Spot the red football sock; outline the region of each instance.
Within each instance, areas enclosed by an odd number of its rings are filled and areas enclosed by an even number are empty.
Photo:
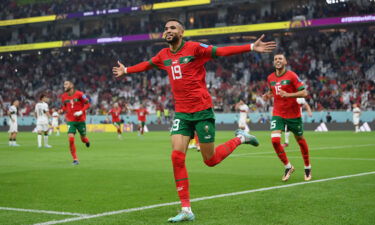
[[[174,176],[176,184],[177,191],[181,202],[182,207],[190,207],[189,185],[188,175],[185,164],[185,160],[186,154],[182,152],[173,149],[171,157],[173,166]]]
[[[89,143],[89,140],[86,136],[84,137],[81,136],[81,141],[84,143]]]
[[[78,160],[76,153],[76,149],[74,141],[76,140],[74,140],[75,138],[73,137],[69,137],[69,139],[70,151],[73,158],[73,160]]]
[[[305,167],[306,166],[310,166],[309,155],[309,151],[308,146],[305,139],[300,139],[297,141],[300,147],[300,148],[304,162]]]
[[[282,161],[284,165],[286,165],[290,162],[289,161],[285,152],[284,149],[280,143],[281,137],[280,136],[276,137],[272,137],[272,143],[275,151],[280,160]]]
[[[215,148],[215,152],[213,156],[209,159],[204,161],[206,165],[212,167],[216,165],[226,158],[229,155],[241,144],[241,142],[240,138],[236,137],[220,145]]]

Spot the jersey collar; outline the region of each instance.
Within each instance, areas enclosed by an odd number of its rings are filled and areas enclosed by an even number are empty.
[[[278,75],[277,74],[275,70],[275,75],[276,77],[280,77],[284,75],[288,70],[285,70],[282,74]]]
[[[75,89],[72,95],[70,95],[68,92],[68,96],[72,96],[76,93],[76,91]]]
[[[176,51],[174,51],[170,50],[172,54],[176,54],[179,50],[180,51],[183,46],[184,46],[185,42],[186,41],[182,40],[181,44]]]

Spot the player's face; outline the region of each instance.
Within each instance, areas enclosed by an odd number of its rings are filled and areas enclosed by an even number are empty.
[[[164,39],[170,44],[177,43],[183,36],[184,29],[183,28],[178,22],[174,21],[168,21],[170,22],[166,23],[163,34]]]
[[[69,92],[73,87],[72,83],[68,81],[65,81],[64,84],[64,90],[65,92]]]
[[[14,102],[14,106],[18,107],[19,105],[19,101],[17,100],[15,101]]]
[[[46,103],[48,103],[49,99],[48,97],[43,97],[42,101]]]
[[[275,55],[274,58],[274,65],[276,69],[280,69],[284,68],[287,64],[287,62],[285,56],[280,54],[281,55]]]

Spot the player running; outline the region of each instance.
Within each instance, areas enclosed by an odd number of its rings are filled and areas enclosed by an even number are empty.
[[[86,116],[86,111],[90,106],[89,100],[83,92],[74,89],[74,84],[70,81],[64,81],[64,91],[66,92],[61,95],[62,107],[62,112],[66,113],[65,117],[67,122],[68,130],[68,134],[70,149],[71,154],[73,158],[73,165],[78,165],[79,161],[76,154],[75,138],[74,137],[77,129],[80,134],[82,143],[85,143],[86,147],[89,147],[90,145],[89,139],[86,136],[86,122],[85,124]]]
[[[301,115],[302,113],[302,108],[305,107],[309,117],[312,117],[312,111],[309,105],[306,101],[305,98],[298,98],[296,100],[299,105],[300,105]],[[285,141],[282,145],[284,148],[289,146],[289,141],[290,131],[289,131],[287,126],[285,126],[285,131],[284,135]]]
[[[52,120],[51,124],[52,130],[53,132],[56,128],[56,136],[59,136],[60,135],[59,120],[59,115],[58,111],[54,108],[52,110]]]
[[[48,97],[44,94],[43,93],[40,97],[40,101],[35,105],[35,112],[37,120],[36,121],[36,130],[38,134],[37,137],[38,148],[42,148],[42,136],[44,133],[44,146],[45,148],[49,148],[53,147],[49,145],[48,142],[49,121],[50,115],[48,106],[47,101],[48,103]]]
[[[263,36],[254,43],[238,46],[217,47],[191,41],[183,41],[184,28],[181,22],[175,19],[170,19],[165,24],[163,36],[170,47],[163,49],[155,56],[148,61],[142,62],[134,66],[126,67],[118,61],[118,67],[113,67],[113,73],[118,77],[127,74],[140,72],[148,70],[154,67],[160,69],[167,71],[171,87],[175,102],[175,116],[171,130],[172,153],[171,156],[175,180],[178,194],[181,202],[182,210],[179,214],[174,217],[168,219],[169,222],[177,222],[193,220],[195,217],[191,209],[189,193],[189,181],[185,163],[186,154],[189,142],[196,130],[199,138],[202,156],[205,164],[211,167],[215,166],[223,160],[236,149],[239,145],[244,143],[258,146],[259,144],[256,138],[248,134],[241,130],[235,132],[236,137],[215,148],[214,142],[215,138],[215,119],[213,108],[212,100],[207,88],[205,80],[206,72],[204,66],[205,63],[219,56],[227,56],[251,51],[264,52],[271,52],[276,46],[276,42],[262,42]]]
[[[144,133],[145,127],[147,116],[149,113],[146,108],[145,108],[143,104],[141,104],[139,109],[133,110],[136,112],[138,119],[138,136],[143,135]]]
[[[120,115],[122,110],[121,107],[119,107],[118,103],[114,103],[113,106],[113,108],[107,113],[110,114],[112,118],[112,122],[115,127],[116,127],[119,140],[120,139],[122,139],[121,122]]]
[[[19,102],[18,100],[14,100],[9,108],[8,112],[9,118],[8,122],[9,126],[9,132],[8,130],[9,136],[9,146],[13,146],[16,147],[20,146],[20,145],[16,143],[16,139],[18,131],[18,125],[17,118],[18,112],[17,108],[19,107]]]
[[[241,129],[247,132],[251,131],[250,130],[247,124],[249,109],[248,105],[243,102],[245,101],[241,100],[235,105],[235,109],[239,111],[240,112],[239,114],[238,125],[239,129]]]
[[[268,76],[268,83],[271,90],[263,96],[266,100],[272,96],[274,97],[274,104],[273,113],[271,121],[271,137],[273,146],[278,156],[284,165],[285,167],[285,171],[281,181],[287,181],[294,171],[294,168],[289,161],[283,147],[280,142],[281,138],[281,134],[285,129],[286,125],[290,131],[293,132],[298,143],[303,157],[305,168],[305,173],[304,178],[306,181],[311,180],[311,167],[309,159],[309,149],[303,134],[303,126],[300,107],[296,100],[296,98],[302,97],[303,98],[307,96],[307,92],[303,83],[293,71],[286,70],[287,60],[283,54],[276,54],[274,57],[274,66],[276,70]]]

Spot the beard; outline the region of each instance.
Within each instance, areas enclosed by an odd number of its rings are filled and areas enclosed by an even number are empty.
[[[63,91],[68,92],[72,89],[70,88],[64,88],[66,89]]]
[[[165,37],[165,41],[169,44],[173,44],[178,42],[179,40],[180,39],[176,36],[172,36],[174,37],[170,40],[167,40]]]

